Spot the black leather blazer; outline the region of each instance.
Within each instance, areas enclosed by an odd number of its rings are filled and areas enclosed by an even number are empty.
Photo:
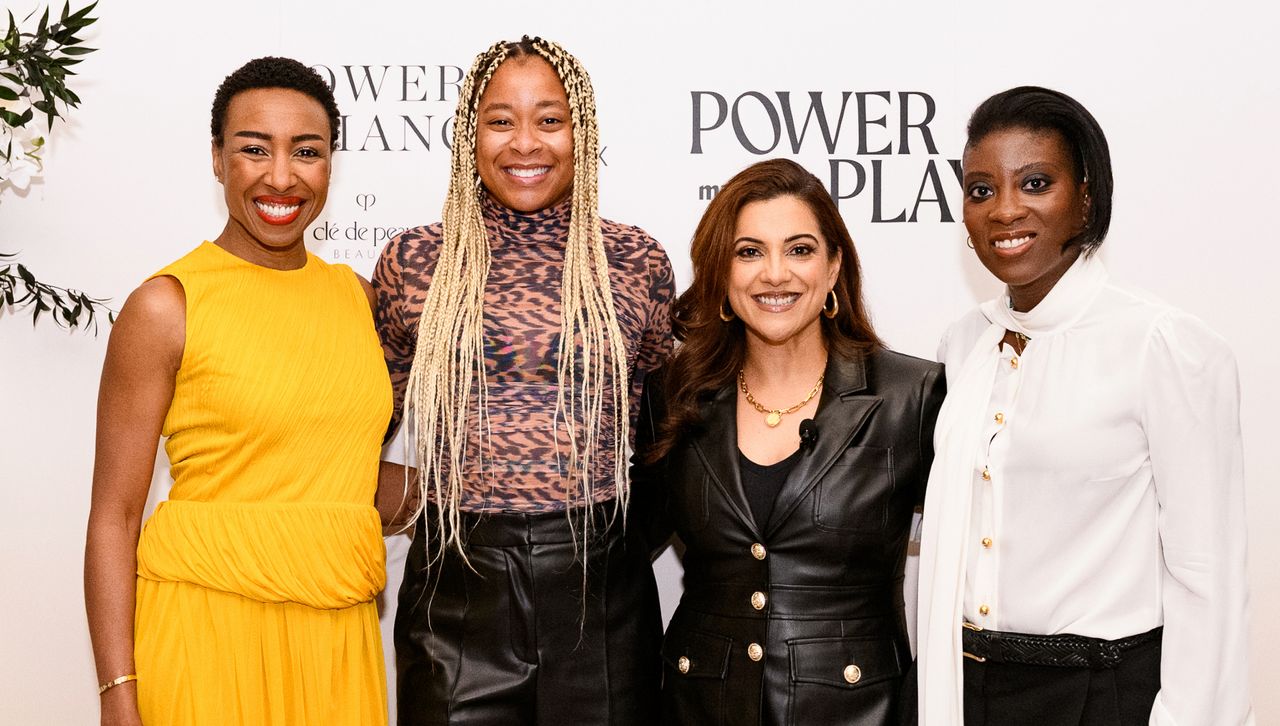
[[[858,359],[831,359],[816,416],[817,441],[806,449],[779,492],[769,522],[754,522],[741,485],[737,461],[736,388],[728,385],[703,407],[703,426],[686,436],[659,464],[634,467],[633,495],[653,541],[660,540],[673,528],[684,545],[684,592],[663,643],[663,724],[734,725],[754,724],[881,725],[896,722],[900,684],[910,662],[901,588],[912,509],[922,501],[932,454],[932,433],[945,388],[941,365],[878,349]],[[637,451],[645,450],[663,413],[660,374],[646,387],[637,432]]]

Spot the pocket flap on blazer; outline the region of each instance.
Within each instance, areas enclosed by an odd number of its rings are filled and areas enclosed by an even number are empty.
[[[790,656],[791,678],[793,683],[813,683],[845,688],[857,688],[902,675],[902,668],[894,641],[887,638],[831,638],[796,639],[787,641]]]
[[[688,678],[724,679],[732,643],[731,638],[693,629],[681,629],[667,632],[662,648],[662,657],[667,664]]]

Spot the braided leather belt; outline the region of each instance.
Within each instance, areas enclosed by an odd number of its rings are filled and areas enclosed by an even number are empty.
[[[965,622],[962,632],[963,656],[979,662],[1010,663],[1045,666],[1111,669],[1115,667],[1123,660],[1123,654],[1130,649],[1161,638],[1162,626],[1145,633],[1115,640],[1108,640],[1068,634],[1054,635],[1037,635],[984,630]]]

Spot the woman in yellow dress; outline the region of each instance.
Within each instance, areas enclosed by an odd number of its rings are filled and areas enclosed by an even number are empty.
[[[223,187],[229,218],[222,233],[148,279],[129,297],[111,334],[100,389],[96,456],[85,565],[86,605],[100,685],[103,724],[308,724],[336,726],[386,724],[385,679],[375,597],[384,585],[384,549],[374,501],[381,439],[391,411],[391,390],[371,315],[371,288],[345,265],[328,265],[304,250],[303,233],[325,204],[339,116],[332,94],[320,77],[295,60],[261,57],[228,76],[214,98],[212,125],[212,169]],[[164,436],[174,482],[170,495],[142,527],[158,437]]]

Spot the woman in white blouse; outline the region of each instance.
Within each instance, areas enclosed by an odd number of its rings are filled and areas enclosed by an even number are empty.
[[[964,158],[964,220],[979,261],[1007,286],[1006,292],[953,324],[940,345],[950,390],[937,426],[935,459],[928,488],[921,566],[919,625],[920,723],[929,726],[1173,724],[1184,726],[1253,723],[1248,694],[1244,498],[1236,365],[1228,347],[1199,320],[1112,281],[1096,254],[1110,222],[1112,176],[1107,141],[1093,116],[1072,98],[1043,88],[1019,87],[989,98],[972,115]]]

